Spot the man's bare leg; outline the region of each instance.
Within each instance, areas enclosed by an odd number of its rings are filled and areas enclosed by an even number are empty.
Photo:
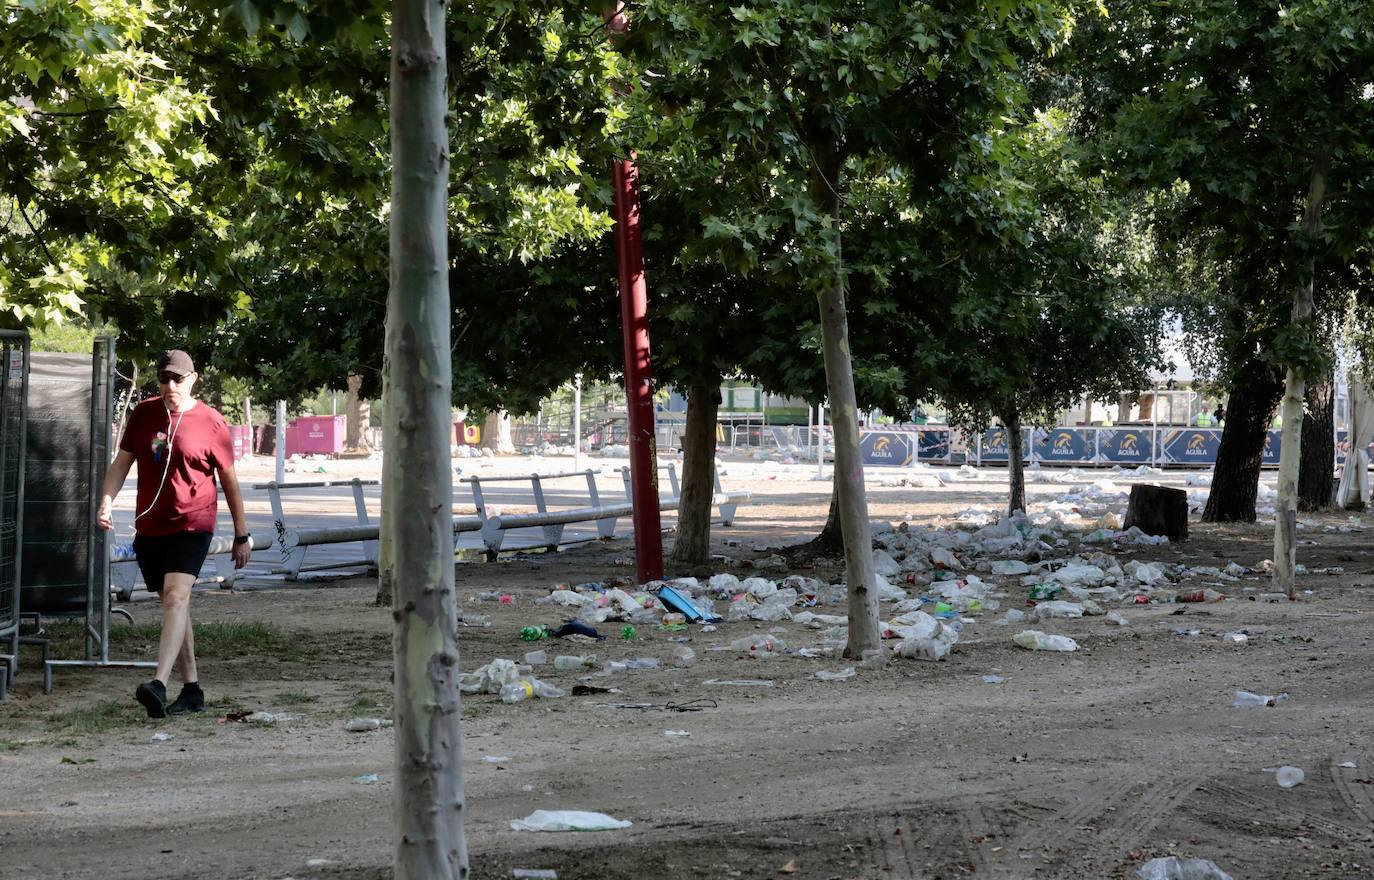
[[[195,672],[192,637],[190,631],[190,599],[195,577],[189,573],[166,573],[161,597],[163,618],[155,679],[167,685],[174,665],[181,661],[183,677],[187,674],[183,652],[188,653],[191,673]]]
[[[179,673],[183,684],[198,683],[198,672],[194,649],[194,625],[188,608],[185,632],[181,650],[178,656],[176,667]]]

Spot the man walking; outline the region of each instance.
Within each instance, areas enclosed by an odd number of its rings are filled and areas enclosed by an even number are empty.
[[[217,512],[217,478],[228,505],[234,528],[233,560],[236,568],[244,567],[252,553],[227,423],[218,411],[191,396],[197,377],[191,357],[182,350],[168,350],[158,361],[159,396],[141,402],[130,416],[117,453],[105,476],[97,523],[102,529],[113,529],[111,506],[134,463],[138,465],[134,550],[147,588],[160,594],[163,618],[155,679],[138,686],[134,696],[152,718],[205,710],[204,694],[199,684],[189,606],[191,594],[213,537]],[[174,703],[166,704],[166,686],[174,664],[180,673],[184,688]]]

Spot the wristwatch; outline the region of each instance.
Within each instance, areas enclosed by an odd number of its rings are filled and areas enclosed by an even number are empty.
[[[248,543],[251,539],[251,533],[246,533],[242,535],[236,535],[234,538],[234,545],[239,545]]]

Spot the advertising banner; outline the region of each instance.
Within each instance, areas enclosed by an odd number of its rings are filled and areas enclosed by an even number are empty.
[[[925,461],[948,461],[951,453],[951,438],[949,429],[923,429],[916,432],[917,444],[917,459]]]
[[[1035,438],[1033,459],[1047,463],[1092,463],[1097,457],[1096,443],[1093,430],[1062,427],[1057,427],[1048,431],[1037,430],[1032,433]]]
[[[1190,465],[1210,465],[1215,463],[1220,444],[1221,429],[1190,428],[1179,430],[1169,430],[1165,432],[1162,443],[1162,447],[1166,460],[1171,463]]]
[[[1105,428],[1100,430],[1098,437],[1098,452],[1099,460],[1109,463],[1130,464],[1149,464],[1153,458],[1153,439],[1151,429],[1145,428],[1128,427],[1126,428]]]
[[[999,426],[994,426],[985,431],[981,438],[980,461],[985,462],[1007,462],[1009,458],[1009,449],[1006,428]],[[1022,440],[1023,460],[1030,461],[1030,430],[1022,428]]]
[[[1267,432],[1263,454],[1262,466],[1278,466],[1280,463],[1281,445],[1281,430],[1271,430]]]
[[[862,460],[865,466],[908,466],[914,460],[913,451],[914,439],[911,435],[895,432],[875,432],[865,432],[860,438],[860,451]]]

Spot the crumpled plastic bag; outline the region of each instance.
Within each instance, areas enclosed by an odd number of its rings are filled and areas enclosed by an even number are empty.
[[[588,831],[615,830],[630,827],[633,823],[627,820],[618,820],[604,813],[567,810],[550,811],[546,810],[537,810],[522,820],[511,820],[511,829],[517,831],[546,831],[550,832],[573,831],[577,832]]]
[[[548,602],[565,606],[579,606],[583,607],[594,606],[596,602],[595,597],[573,591],[572,590],[555,590],[545,599],[535,600],[540,603]]]
[[[756,577],[749,577],[740,584],[741,589],[757,598],[764,599],[777,592],[778,589],[776,583],[768,579]]]
[[[908,594],[903,590],[893,585],[885,578],[880,575],[877,578],[877,583],[878,593],[880,601],[901,601],[908,598]]]
[[[1059,600],[1039,602],[1033,609],[1036,618],[1042,620],[1057,618],[1081,618],[1085,612],[1084,606],[1077,603]]]
[[[943,547],[936,547],[931,549],[929,555],[931,563],[938,568],[943,568],[956,571],[964,569],[962,565],[951,550]]]
[[[1091,586],[1100,586],[1108,574],[1095,565],[1082,565],[1070,564],[1046,575],[1045,580],[1068,584]]]
[[[1231,876],[1219,868],[1216,864],[1209,860],[1193,858],[1184,859],[1172,856],[1165,858],[1155,858],[1142,865],[1137,871],[1137,876],[1142,880],[1232,880]]]
[[[708,589],[715,598],[728,598],[742,591],[739,579],[734,574],[722,573],[710,577],[708,581]]]
[[[958,639],[959,632],[923,612],[913,612],[902,616],[903,624],[889,627],[903,638],[892,652],[896,655],[910,659],[937,661],[945,659]]]
[[[893,557],[886,552],[880,549],[875,549],[873,552],[874,569],[877,574],[884,576],[895,576],[901,572],[901,567]]]
[[[472,672],[462,673],[459,680],[460,692],[466,694],[484,693],[489,694],[498,694],[504,685],[516,682],[520,678],[515,662],[508,659],[498,658]]]

